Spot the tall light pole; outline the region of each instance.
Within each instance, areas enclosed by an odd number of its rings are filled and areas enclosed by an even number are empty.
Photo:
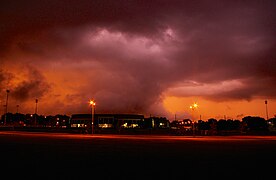
[[[19,105],[16,105],[17,111],[18,114],[19,112]]]
[[[94,112],[95,106],[96,104],[94,100],[90,100],[90,102],[89,102],[91,106],[91,122],[92,120],[91,124],[92,132],[90,133],[94,134]]]
[[[8,96],[10,92],[10,90],[6,90],[7,94],[6,99],[6,103],[5,108],[6,106],[5,115],[5,120],[4,118],[5,122],[4,120],[4,125],[6,125],[7,118],[8,108]]]
[[[268,102],[269,101],[265,100],[266,110],[266,116],[268,121],[268,104],[267,106]]]
[[[17,111],[16,112],[16,117],[18,122],[20,123],[20,119],[19,116],[20,118],[19,113],[19,105],[17,103],[16,107]]]
[[[190,105],[190,109],[193,111],[198,108],[198,107],[197,103],[192,104],[194,105]],[[193,132],[193,136],[195,136],[195,120],[193,120],[193,128],[192,126]]]
[[[38,99],[35,99],[36,106],[35,107],[35,127],[37,124],[37,109]]]

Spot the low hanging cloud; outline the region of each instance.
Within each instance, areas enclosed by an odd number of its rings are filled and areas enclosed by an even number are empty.
[[[22,69],[20,69],[20,73],[16,74],[11,72],[5,72],[5,75],[1,74],[2,77],[7,75],[8,74],[9,76],[5,78],[1,78],[1,89],[3,90],[1,94],[1,98],[3,102],[7,103],[6,100],[7,96],[9,96],[9,99],[10,109],[15,109],[16,105],[21,104],[21,109],[26,110],[28,110],[28,105],[25,105],[31,101],[35,101],[35,99],[37,99],[41,98],[50,91],[51,87],[45,80],[44,76],[38,71],[33,67],[27,66],[26,66]]]
[[[214,101],[243,100],[250,100],[256,97],[266,97],[275,98],[276,56],[275,1],[214,1],[210,2],[202,1],[127,1],[123,0],[115,1],[96,0],[92,1],[50,1],[44,0],[38,1],[2,1],[0,15],[1,20],[0,33],[0,55],[2,63],[6,65],[0,75],[0,81],[4,81],[4,72],[8,72],[9,65],[15,62],[35,67],[36,71],[31,71],[25,80],[14,86],[14,97],[21,100],[25,100],[35,97],[48,97],[55,99],[48,109],[56,104],[68,112],[85,110],[84,100],[93,97],[100,103],[98,110],[104,112],[133,112],[146,113],[165,111],[160,104],[165,95],[184,97],[197,96]]]
[[[50,87],[50,86],[45,80],[45,79],[42,74],[41,75],[39,71],[30,67],[28,67],[27,70],[27,78],[17,84],[11,89],[13,89],[11,93],[14,97],[16,99],[23,102],[29,99],[36,99],[41,97],[49,91]]]

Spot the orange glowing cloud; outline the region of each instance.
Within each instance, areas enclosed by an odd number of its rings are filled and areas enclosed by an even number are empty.
[[[269,117],[273,117],[276,113],[275,106],[276,92],[275,35],[274,29],[275,9],[275,1],[268,1],[261,3],[256,1],[244,2],[230,2],[226,1],[205,3],[189,1],[174,1],[170,2],[148,1],[141,3],[134,2],[125,4],[103,1],[99,3],[85,0],[81,2],[73,1],[46,4],[30,0],[25,2],[7,3],[3,4],[2,10],[0,45],[0,99],[2,107],[5,103],[6,95],[6,89],[10,89],[9,106],[9,111],[16,112],[16,105],[20,105],[20,113],[33,113],[35,106],[35,99],[38,99],[38,113],[45,114],[62,114],[83,113],[89,112],[88,100],[92,98],[97,101],[97,112],[118,113],[138,113],[149,115],[167,116],[173,118],[176,113],[180,117],[194,117],[200,115],[202,119],[227,117],[235,119],[248,115],[256,115],[264,117],[264,99],[269,101]],[[190,112],[189,106],[195,101],[199,103],[196,114]],[[13,8],[18,10],[9,12]]]

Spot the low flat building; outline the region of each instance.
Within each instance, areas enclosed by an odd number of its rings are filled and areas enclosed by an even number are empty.
[[[95,130],[97,131],[105,129],[117,130],[124,129],[129,129],[142,128],[142,127],[144,120],[144,115],[134,114],[94,114],[94,122],[93,122]],[[92,129],[92,114],[73,114],[70,119],[70,127],[73,129],[78,129],[76,128],[83,129],[88,129],[88,130]]]

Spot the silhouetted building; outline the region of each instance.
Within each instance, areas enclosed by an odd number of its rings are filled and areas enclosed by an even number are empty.
[[[144,121],[144,115],[134,114],[94,114],[94,127],[97,133],[98,132],[104,130],[108,130],[119,131],[123,129],[138,129],[142,128]],[[92,128],[92,114],[73,114],[70,119],[70,125],[71,129],[82,130],[80,129],[87,130],[89,133]]]

